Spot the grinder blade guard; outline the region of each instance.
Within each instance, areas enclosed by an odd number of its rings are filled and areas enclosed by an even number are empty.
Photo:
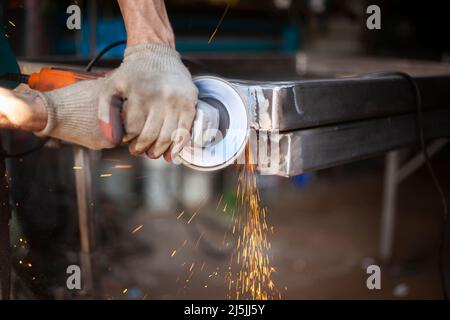
[[[193,125],[192,136],[193,138],[187,146],[183,148],[178,158],[187,166],[196,170],[203,171],[213,171],[222,169],[233,163],[242,153],[245,149],[247,143],[249,131],[248,129],[249,123],[247,109],[243,100],[239,94],[229,82],[219,78],[210,76],[196,77],[194,81],[199,91],[199,102],[197,106],[197,115]]]

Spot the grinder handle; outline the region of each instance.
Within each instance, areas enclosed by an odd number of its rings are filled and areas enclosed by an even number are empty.
[[[28,86],[32,89],[42,92],[46,92],[62,88],[76,83],[80,81],[89,80],[94,80],[106,76],[106,73],[96,73],[65,69],[53,68],[42,68],[39,72],[31,74],[28,81]],[[120,145],[122,143],[124,132],[121,115],[123,107],[123,99],[113,95],[109,109],[109,122],[107,123],[99,120],[103,133],[110,143],[116,146]]]
[[[124,127],[122,121],[122,117],[123,105],[124,101],[121,97],[113,96],[110,103],[109,110],[109,123],[105,123],[99,119],[100,126],[102,130],[104,135],[110,143],[114,145],[114,146],[118,146],[122,143],[125,132]]]

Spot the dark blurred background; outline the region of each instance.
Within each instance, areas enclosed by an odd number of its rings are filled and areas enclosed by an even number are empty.
[[[270,0],[192,0],[188,1],[166,0],[167,7],[177,38],[177,46],[194,75],[211,72],[220,76],[246,79],[281,80],[333,77],[378,70],[387,66],[391,69],[410,69],[419,74],[434,72],[448,73],[450,57],[448,1]],[[284,299],[352,298],[385,299],[410,298],[430,299],[441,297],[437,260],[440,228],[442,224],[441,205],[426,171],[422,168],[402,183],[399,193],[393,254],[388,261],[381,261],[379,256],[381,204],[383,187],[384,156],[289,178],[259,176],[258,181],[263,203],[268,207],[268,220],[275,230],[272,240],[273,265],[277,270],[274,279]],[[217,173],[207,174],[168,164],[129,156],[125,148],[92,155],[92,179],[96,192],[95,202],[97,251],[93,252],[97,290],[87,296],[111,299],[227,298],[227,288],[218,270],[226,270],[232,244],[222,243],[223,234],[230,226],[230,217],[221,210],[225,204],[231,207],[236,203],[236,169],[230,168]],[[37,153],[27,158],[10,161],[15,209],[15,295],[20,298],[85,298],[65,289],[65,266],[80,261],[72,147],[61,145]],[[100,50],[112,42],[127,38],[116,1],[104,0],[3,0],[5,32],[23,66],[56,64],[82,67]],[[433,159],[448,198],[450,188],[449,147],[442,149]],[[366,287],[366,265],[380,263],[383,270],[382,291],[369,291]],[[382,30],[369,31],[366,26],[366,9],[369,4],[379,4],[382,15]],[[83,13],[81,31],[68,30],[66,8],[72,4],[80,5]],[[99,63],[98,67],[113,68],[120,63],[124,48],[118,46]],[[13,148],[23,148],[37,142],[30,135],[14,134]],[[181,211],[201,213],[192,225],[176,219]],[[206,265],[205,270],[197,270],[187,286],[185,281],[193,262]],[[228,4],[229,10],[213,40],[209,40]],[[405,159],[414,154],[416,148],[401,151]]]

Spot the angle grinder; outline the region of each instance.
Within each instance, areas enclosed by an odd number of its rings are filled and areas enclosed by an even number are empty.
[[[246,106],[240,95],[229,82],[220,78],[211,76],[194,77],[194,83],[198,87],[199,93],[196,116],[192,128],[191,140],[179,154],[178,159],[185,165],[196,170],[205,171],[213,171],[222,169],[234,162],[244,152],[248,139],[249,118]],[[55,68],[42,68],[39,72],[29,75],[14,73],[4,74],[1,79],[19,82],[27,84],[32,89],[43,92],[57,89],[85,80],[90,80],[105,76],[105,74]],[[104,134],[113,144],[118,145],[122,142],[124,130],[121,120],[121,114],[123,101],[117,98],[111,102],[109,123],[100,122]]]

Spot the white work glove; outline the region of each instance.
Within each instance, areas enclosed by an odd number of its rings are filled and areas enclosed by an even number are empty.
[[[98,96],[105,84],[106,79],[100,79],[98,80],[82,81],[73,85],[60,89],[44,93],[32,92],[31,94],[40,97],[47,110],[48,117],[46,126],[42,131],[34,133],[44,136],[48,136],[96,150],[115,147],[106,139],[103,133],[98,122],[97,116],[98,112]]]
[[[164,154],[166,159],[170,159],[178,153],[189,139],[189,134],[195,115],[195,107],[197,103],[198,91],[187,68],[183,65],[179,53],[167,46],[158,44],[145,44],[130,47],[126,49],[124,61],[121,66],[108,77],[103,90],[100,94],[99,107],[99,118],[102,122],[109,123],[109,107],[113,96],[117,96],[125,100],[123,108],[123,121],[126,134],[124,138],[124,143],[130,143],[129,149],[131,154],[138,155],[146,153],[149,158],[158,158]],[[173,135],[177,129],[177,136]]]

